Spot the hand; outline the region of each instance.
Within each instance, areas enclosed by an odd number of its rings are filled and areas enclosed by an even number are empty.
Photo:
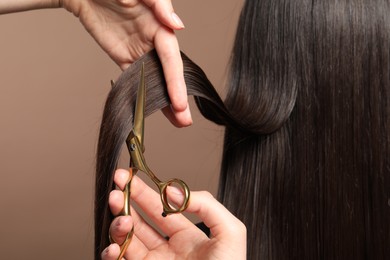
[[[122,243],[134,224],[134,234],[125,255],[125,259],[221,259],[246,259],[246,227],[222,205],[207,192],[191,192],[190,202],[186,211],[196,214],[210,229],[212,238],[208,237],[185,217],[181,214],[170,215],[165,218],[161,216],[162,206],[159,195],[135,175],[131,187],[131,198],[170,239],[168,241],[143,220],[141,216],[131,207],[131,216],[119,216],[114,219],[111,225],[111,234],[117,243]],[[116,217],[123,208],[124,200],[123,191],[115,190],[110,193],[109,204],[112,212]],[[119,255],[120,249],[118,244],[112,244],[102,252],[102,260],[116,259]],[[129,178],[129,171],[117,170],[114,177],[115,184],[123,190]],[[171,201],[179,204],[183,199],[183,195],[175,189],[170,189],[169,194]]]
[[[192,121],[187,100],[187,96],[183,73],[183,66],[181,58],[177,39],[173,30],[183,29],[184,25],[175,13],[170,0],[59,0],[61,5],[78,17],[86,29],[109,56],[124,70],[132,63],[144,54],[154,48],[156,49],[162,64],[167,84],[168,91],[172,104],[172,108],[167,108],[162,111],[172,123],[177,126],[187,126],[193,123]]]

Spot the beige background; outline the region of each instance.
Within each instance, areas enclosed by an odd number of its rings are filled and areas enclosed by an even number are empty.
[[[109,80],[118,78],[120,71],[117,67],[99,47],[72,15],[63,10],[41,10],[0,16],[0,224],[0,259],[92,259],[93,245],[93,203],[94,159],[98,132],[104,100],[110,88]],[[217,185],[223,129],[203,120],[193,104],[194,126],[184,129],[174,129],[159,112],[146,120],[146,143],[148,163],[161,179],[176,177],[183,178],[193,190],[208,190],[215,194]],[[178,33],[181,48],[203,68],[222,94],[232,42],[242,1],[233,0],[203,1],[174,1],[177,13],[182,17],[186,27],[185,31]]]

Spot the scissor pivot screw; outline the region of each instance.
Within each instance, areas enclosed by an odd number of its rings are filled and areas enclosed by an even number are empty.
[[[135,151],[136,149],[136,145],[135,144],[131,144],[130,147],[131,151]]]

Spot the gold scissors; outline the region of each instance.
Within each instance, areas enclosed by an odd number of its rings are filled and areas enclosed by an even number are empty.
[[[163,208],[162,216],[165,217],[169,214],[183,212],[188,207],[190,192],[186,183],[179,179],[174,179],[164,182],[160,181],[148,167],[145,158],[143,154],[145,150],[144,143],[144,127],[146,95],[144,65],[142,63],[141,74],[141,78],[138,90],[135,109],[133,129],[132,129],[127,138],[126,142],[130,155],[130,174],[129,181],[125,187],[124,191],[124,208],[121,215],[127,216],[130,215],[130,200],[131,190],[130,190],[132,178],[139,170],[147,174],[150,179],[157,185],[160,195]],[[177,207],[172,206],[169,202],[167,194],[167,187],[173,184],[176,184],[176,186],[181,188],[184,198],[182,205],[177,205]],[[131,231],[127,235],[124,242],[120,246],[120,256],[116,259],[122,259],[131,241],[132,236],[134,232],[134,226]],[[111,243],[117,243],[113,239],[109,233],[109,236]]]

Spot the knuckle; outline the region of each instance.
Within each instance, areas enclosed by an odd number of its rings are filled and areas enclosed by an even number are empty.
[[[113,199],[116,195],[116,190],[112,190],[111,192],[110,190],[109,197],[111,199]]]
[[[246,237],[247,231],[247,230],[246,226],[243,222],[239,221],[239,226],[238,224],[239,232],[240,234]]]
[[[204,199],[212,200],[215,200],[214,196],[208,191],[200,191],[199,195],[200,194]]]
[[[122,191],[117,190],[114,190],[110,191],[109,197],[110,196],[111,197],[115,197],[119,195],[121,192]]]
[[[109,201],[110,205],[112,203],[117,203],[119,199],[120,200],[123,195],[123,192],[118,190],[112,190],[109,195]]]
[[[239,240],[244,239],[246,238],[247,230],[247,229],[244,223],[239,220],[240,219],[235,218],[228,226],[226,226],[228,232],[234,237]]]

